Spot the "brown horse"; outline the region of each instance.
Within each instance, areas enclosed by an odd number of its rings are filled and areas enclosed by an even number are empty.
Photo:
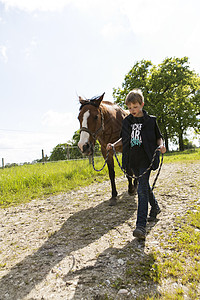
[[[113,143],[119,139],[121,131],[123,118],[124,119],[129,113],[117,105],[107,101],[103,101],[104,94],[99,97],[94,98],[85,100],[79,97],[79,101],[81,105],[80,112],[78,117],[80,124],[80,140],[78,146],[83,154],[88,155],[92,155],[96,139],[98,140],[101,146],[101,151],[104,158],[106,158],[107,151],[106,147],[108,143]],[[109,177],[111,182],[112,193],[112,197],[109,205],[115,205],[116,201],[117,193],[115,181],[115,176],[113,155],[113,151],[110,151],[108,157],[107,164],[109,173]],[[128,177],[128,191],[130,195],[134,195],[135,191],[134,185],[132,183],[132,179]],[[116,147],[116,152],[122,152],[122,147]]]

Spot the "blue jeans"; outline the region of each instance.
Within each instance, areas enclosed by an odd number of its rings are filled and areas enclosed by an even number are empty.
[[[138,204],[137,217],[136,226],[139,227],[146,227],[148,211],[148,204],[149,202],[152,208],[153,209],[158,207],[158,204],[153,193],[149,184],[150,171],[147,172],[147,173],[140,178],[139,177],[138,184],[138,192],[137,190],[138,196]],[[139,167],[135,169],[133,169],[135,175],[138,176],[142,174],[147,168],[148,167]]]

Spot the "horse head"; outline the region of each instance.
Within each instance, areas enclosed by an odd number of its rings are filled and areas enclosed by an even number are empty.
[[[78,145],[79,148],[83,154],[87,155],[91,155],[93,152],[94,145],[99,133],[103,130],[103,115],[100,106],[101,102],[103,99],[105,93],[101,95],[101,96],[90,99],[88,99],[84,100],[83,98],[79,97],[79,101],[81,105],[79,114],[78,118],[80,123],[80,139]]]

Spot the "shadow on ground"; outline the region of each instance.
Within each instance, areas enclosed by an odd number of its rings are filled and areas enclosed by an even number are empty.
[[[70,286],[76,279],[76,287],[72,300],[82,299],[93,300],[98,300],[113,299],[117,300],[128,299],[147,299],[147,296],[155,296],[159,295],[155,281],[151,278],[150,271],[155,262],[152,253],[148,254],[144,252],[145,246],[145,242],[134,238],[131,242],[129,242],[122,248],[116,248],[110,247],[103,251],[94,265],[84,267],[75,271],[71,271],[62,279],[66,282],[66,286]],[[147,229],[148,235],[152,229],[155,226],[156,222],[148,224]],[[120,294],[120,290],[126,290],[128,294]]]
[[[136,209],[136,204],[133,198],[127,197],[127,193],[124,193],[116,206],[112,207],[108,207],[108,200],[96,206],[85,210],[81,210],[68,218],[59,231],[55,232],[38,250],[14,266],[0,281],[0,299],[3,300],[7,299],[12,300],[21,299],[30,293],[32,289],[44,279],[54,266],[61,261],[72,252],[83,248],[97,240],[109,231],[123,223],[131,217]],[[91,230],[94,226],[96,230]]]

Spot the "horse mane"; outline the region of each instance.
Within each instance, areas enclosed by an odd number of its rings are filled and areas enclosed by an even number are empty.
[[[111,106],[115,105],[115,103],[108,101],[102,101],[102,104],[111,105]]]
[[[115,110],[116,111],[121,111],[122,114],[126,116],[129,112],[123,109],[122,107],[115,103],[108,101],[102,101],[100,106],[103,108],[103,111],[106,111],[106,107],[105,109],[104,104],[109,106]]]

